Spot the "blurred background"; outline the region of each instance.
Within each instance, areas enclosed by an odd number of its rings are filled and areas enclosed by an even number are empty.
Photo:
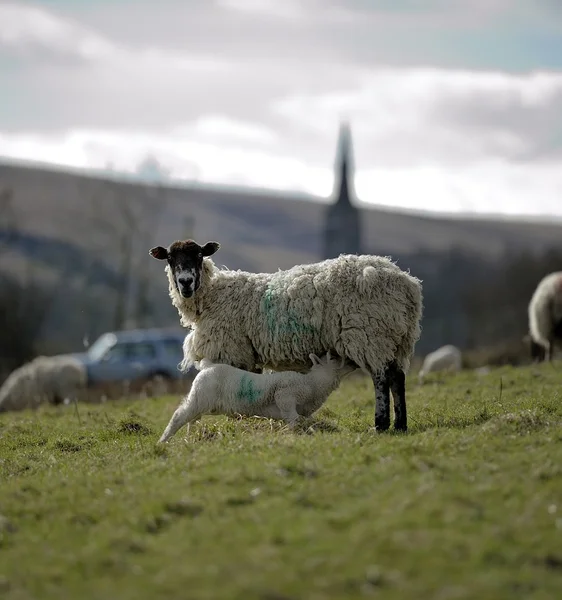
[[[35,355],[81,351],[105,331],[180,325],[169,298],[162,264],[149,257],[148,248],[193,236],[200,244],[212,239],[222,243],[215,262],[235,270],[270,271],[351,252],[389,255],[424,282],[425,308],[422,337],[416,349],[420,356],[443,344],[455,344],[477,363],[528,361],[522,338],[527,331],[527,304],[540,278],[562,265],[562,4],[553,0],[179,0],[47,0],[31,2],[1,0],[0,11],[0,379]]]

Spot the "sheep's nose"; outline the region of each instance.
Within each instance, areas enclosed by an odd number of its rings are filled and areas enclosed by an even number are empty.
[[[190,277],[178,277],[177,281],[179,286],[180,292],[184,297],[189,298],[193,294],[194,290],[194,279]]]

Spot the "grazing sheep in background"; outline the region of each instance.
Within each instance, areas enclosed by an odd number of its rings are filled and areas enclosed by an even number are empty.
[[[41,403],[46,402],[54,404],[62,403],[65,399],[76,397],[77,392],[85,388],[87,381],[87,374],[84,365],[73,357],[65,356],[40,356],[13,371],[5,381],[0,389],[0,412],[22,410],[26,408],[37,408]]]
[[[342,378],[357,368],[344,360],[333,360],[328,352],[322,360],[313,354],[309,355],[313,365],[309,372],[305,374],[289,371],[266,374],[251,373],[225,364],[215,364],[203,359],[199,365],[201,370],[194,380],[190,391],[175,412],[160,439],[161,443],[168,441],[184,424],[198,420],[203,414],[217,414],[255,416],[262,416],[285,421],[291,426],[295,425],[300,416],[308,417],[322,406],[333,390],[337,388]]]
[[[538,284],[533,294],[528,307],[529,331],[531,339],[531,355],[533,360],[541,362],[547,358],[551,362],[556,344],[562,345],[562,270],[546,275]]]
[[[431,372],[444,371],[456,372],[460,370],[462,365],[462,358],[461,351],[453,345],[445,345],[427,355],[424,360],[418,376],[420,384],[422,382],[426,375]]]
[[[193,329],[184,342],[184,369],[204,358],[216,363],[224,363],[254,372],[261,369],[304,371],[307,366],[310,352],[320,356],[331,350],[368,372],[373,379],[376,399],[375,426],[377,430],[387,430],[390,425],[390,390],[394,399],[395,429],[405,431],[407,427],[405,377],[415,345],[421,333],[422,289],[420,281],[402,270],[387,257],[347,255],[272,273],[253,273],[217,268],[210,258],[219,248],[218,242],[208,242],[202,246],[191,240],[172,243],[168,249],[160,246],[149,250],[154,258],[167,261],[166,270],[172,302],[179,312],[182,325]]]

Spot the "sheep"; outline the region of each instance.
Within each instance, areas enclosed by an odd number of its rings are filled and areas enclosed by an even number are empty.
[[[0,389],[0,412],[22,410],[26,408],[36,408],[43,402],[49,402],[55,404],[62,403],[65,399],[76,396],[77,392],[86,387],[87,375],[84,365],[73,357],[61,355],[62,356],[39,356],[15,370],[7,378]]]
[[[556,271],[549,274],[542,278],[535,289],[528,306],[528,319],[531,348],[531,356],[534,361],[541,362],[548,357],[549,363],[552,359],[556,345],[562,345],[562,271]]]
[[[442,371],[448,371],[455,372],[460,370],[462,365],[462,357],[461,352],[455,345],[445,345],[430,353],[426,356],[418,375],[419,383],[422,383],[426,375],[431,372]]]
[[[333,360],[329,352],[321,359],[311,353],[312,368],[305,374],[293,371],[277,372],[266,374],[251,373],[226,364],[213,363],[204,358],[198,365],[201,370],[194,380],[190,391],[175,412],[158,443],[166,443],[184,424],[188,423],[188,433],[190,424],[205,414],[218,414],[254,416],[263,416],[279,420],[283,419],[292,429],[301,417],[308,417],[322,406],[332,391],[337,388],[342,378],[356,368],[344,359],[340,361]]]
[[[205,357],[215,363],[225,363],[252,372],[267,368],[278,371],[291,370],[301,372],[306,369],[310,352],[320,356],[330,350],[369,373],[375,387],[375,431],[386,431],[390,426],[390,390],[394,398],[395,430],[407,431],[405,377],[415,345],[421,334],[422,288],[420,280],[403,271],[387,257],[363,255],[346,255],[271,273],[253,273],[217,268],[211,258],[221,245],[211,240],[202,246],[191,240],[173,242],[168,248],[157,246],[149,252],[154,259],[168,261],[165,268],[172,304],[178,309],[181,324],[192,329],[183,342],[184,358],[181,364],[183,370]]]

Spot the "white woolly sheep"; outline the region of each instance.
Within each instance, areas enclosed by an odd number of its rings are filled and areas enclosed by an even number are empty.
[[[546,359],[552,360],[556,344],[562,346],[562,271],[557,271],[549,274],[542,278],[535,290],[528,305],[529,332],[531,340],[531,354],[533,359],[540,362]]]
[[[336,389],[343,377],[354,370],[355,366],[343,360],[337,361],[328,354],[322,359],[311,353],[312,367],[308,373],[304,374],[293,371],[277,372],[265,374],[252,373],[224,364],[216,364],[204,359],[198,365],[201,370],[194,380],[190,391],[175,412],[158,442],[167,442],[185,423],[191,424],[205,414],[217,414],[255,416],[263,416],[284,421],[293,427],[301,416],[308,417],[322,406],[332,391]]]
[[[44,402],[56,404],[61,403],[66,399],[76,397],[77,392],[85,388],[87,381],[87,374],[84,365],[73,357],[61,355],[62,356],[39,356],[15,370],[7,378],[0,389],[0,412],[22,410],[26,408],[35,408]]]
[[[371,374],[375,388],[375,428],[382,432],[390,427],[390,390],[394,398],[395,430],[407,430],[405,377],[415,345],[421,333],[422,297],[421,281],[402,270],[387,257],[360,255],[347,255],[272,273],[253,273],[217,268],[210,258],[219,248],[219,242],[208,242],[202,246],[191,240],[173,242],[168,248],[158,246],[149,251],[154,258],[167,261],[166,270],[172,302],[179,312],[182,325],[193,329],[184,342],[184,369],[204,358],[216,363],[224,363],[253,372],[263,369],[306,371],[310,352],[320,356],[331,350]]]
[[[420,384],[429,372],[445,371],[455,372],[460,370],[462,365],[462,357],[461,352],[455,345],[445,345],[430,353],[426,356],[418,375]]]

